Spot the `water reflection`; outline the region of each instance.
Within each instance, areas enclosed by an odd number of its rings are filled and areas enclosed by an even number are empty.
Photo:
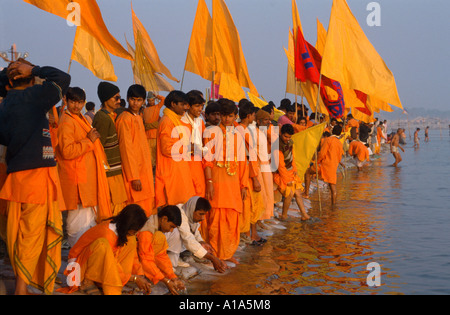
[[[293,221],[288,223],[287,230],[276,232],[262,248],[246,248],[239,267],[233,269],[227,276],[219,276],[213,282],[210,278],[201,284],[197,283],[191,291],[194,294],[224,294],[228,295],[241,294],[247,295],[280,294],[399,294],[400,283],[398,274],[389,268],[389,263],[395,252],[391,248],[391,241],[385,232],[387,222],[392,221],[392,213],[385,211],[386,200],[396,202],[396,196],[402,185],[402,168],[386,167],[386,159],[373,162],[371,166],[361,172],[351,169],[340,175],[338,182],[338,203],[331,209],[328,191],[321,194],[322,210],[319,214],[318,199],[311,198],[313,208],[310,213],[314,216],[320,216],[321,221],[313,224],[307,224]],[[381,266],[382,285],[378,287],[368,287],[366,279],[370,272],[366,269],[369,262],[378,262]]]

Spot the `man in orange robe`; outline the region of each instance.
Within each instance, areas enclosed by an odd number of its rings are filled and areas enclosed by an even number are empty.
[[[201,197],[205,197],[205,180],[202,161],[205,150],[203,143],[203,133],[205,129],[205,125],[201,117],[201,115],[205,102],[202,93],[196,90],[193,90],[187,93],[189,105],[187,110],[180,120],[189,127],[190,135],[191,152],[190,167],[195,189],[195,195]]]
[[[337,176],[337,169],[344,153],[342,142],[338,138],[342,132],[342,128],[341,125],[335,125],[332,131],[332,135],[325,140],[318,154],[317,162],[317,166],[312,166],[305,173],[305,192],[308,194],[312,175],[316,173],[316,167],[319,175],[329,185],[331,193],[331,203],[333,206],[336,202],[337,196],[336,188]]]
[[[147,95],[147,106],[143,112],[143,118],[145,126],[145,130],[151,154],[151,158],[152,168],[156,167],[156,153],[157,131],[159,123],[160,117],[160,113],[161,109],[164,104],[164,97],[157,95],[150,91]],[[156,105],[156,99],[160,100]]]
[[[270,117],[264,111],[258,110],[255,116],[256,122],[256,149],[259,167],[263,178],[261,191],[264,196],[265,204],[265,211],[261,215],[260,220],[262,221],[270,219],[274,216],[274,195],[273,176],[270,164],[270,155],[271,153],[269,147],[271,148],[268,138],[269,133],[274,131],[270,121]],[[275,136],[270,136],[270,138],[275,138]]]
[[[377,143],[375,149],[375,154],[380,154],[382,139],[386,140],[386,138],[384,135],[384,131],[383,122],[379,122],[379,123],[377,127]]]
[[[157,161],[155,179],[155,195],[157,208],[166,205],[184,204],[196,193],[189,163],[191,158],[190,152],[189,135],[189,127],[180,120],[187,109],[188,105],[188,100],[186,94],[181,91],[173,90],[166,96],[165,103],[164,116],[161,118],[157,134]]]
[[[265,194],[262,193],[262,186],[263,180],[257,157],[255,141],[256,141],[255,128],[250,129],[249,125],[253,123],[255,119],[255,114],[258,109],[254,107],[252,103],[248,102],[240,105],[239,110],[240,123],[236,128],[240,133],[244,139],[247,156],[247,164],[249,183],[249,193],[246,200],[244,202],[243,211],[240,218],[245,220],[249,226],[244,226],[240,229],[250,238],[251,245],[259,246],[265,243],[266,240],[258,235],[256,225],[265,209],[266,202],[265,198]]]
[[[236,130],[234,126],[237,112],[237,107],[233,101],[226,99],[221,99],[217,102],[221,105],[221,121],[219,127],[213,127],[205,130],[205,142],[208,148],[208,152],[204,160],[206,188],[206,199],[210,200],[212,208],[207,215],[206,232],[205,239],[214,249],[219,259],[228,260],[234,263],[238,263],[234,256],[240,241],[239,217],[243,207],[243,202],[247,196],[248,185],[247,165],[245,153],[245,144],[243,138]]]
[[[279,149],[274,151],[274,155],[278,156],[278,170],[273,174],[274,182],[277,185],[280,192],[284,197],[282,213],[279,219],[283,220],[287,219],[287,214],[292,200],[294,197],[298,206],[302,221],[310,220],[310,216],[307,213],[304,205],[301,190],[302,188],[301,181],[297,174],[297,169],[293,154],[293,142],[291,138],[294,133],[293,125],[285,124],[280,131],[280,138]]]
[[[109,192],[105,170],[107,166],[106,157],[100,142],[98,132],[90,126],[86,119],[81,113],[86,97],[85,92],[80,88],[70,88],[66,94],[67,109],[61,118],[58,128],[58,143],[56,151],[59,175],[65,203],[65,207],[60,210],[69,210],[67,218],[68,243],[73,246],[85,231],[96,225],[96,222],[112,216]]]
[[[166,237],[163,233],[171,232],[177,227],[181,225],[182,219],[180,209],[176,206],[169,205],[163,208],[156,214],[149,217],[145,225],[137,234],[138,246],[137,245],[139,262],[135,264],[135,270],[142,269],[146,277],[155,284],[162,280],[173,295],[178,295],[180,290],[185,290],[184,283],[174,274],[172,263],[167,253],[168,245]]]
[[[348,114],[347,117],[347,123],[345,128],[345,132],[347,132],[350,128],[354,127],[358,130],[356,131],[359,132],[359,122],[354,118],[353,118],[352,114]]]
[[[135,203],[140,205],[144,210],[148,216],[156,213],[156,209],[154,206],[154,192],[153,173],[151,165],[151,156],[145,132],[142,118],[139,114],[140,109],[144,103],[146,94],[145,88],[141,85],[133,85],[128,89],[127,96],[127,100],[130,106],[117,118],[116,127],[118,135],[120,151],[124,176],[124,181],[129,203]]]
[[[357,139],[358,138],[357,134],[356,129],[354,126],[351,130],[351,135],[350,142],[351,140],[349,147],[348,154],[353,157],[355,165],[357,166],[359,172],[360,171],[361,171],[363,166],[369,161],[370,161],[369,154],[369,150],[368,148],[364,143]]]
[[[61,95],[65,95],[70,83],[70,76],[56,68],[35,66],[26,61],[19,59],[0,73],[0,92],[6,87],[8,91],[0,109],[0,144],[7,146],[6,162],[7,166],[7,176],[0,192],[0,198],[7,201],[7,244],[9,257],[16,277],[16,285],[15,294],[28,294],[27,285],[31,285],[41,290],[46,294],[52,294],[56,277],[61,264],[62,219],[59,207],[63,205],[62,194],[55,162],[48,120],[45,114],[61,100]],[[41,85],[34,85],[34,76],[45,79]]]

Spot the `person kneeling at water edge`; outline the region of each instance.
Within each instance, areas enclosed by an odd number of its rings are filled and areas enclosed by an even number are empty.
[[[176,228],[180,226],[182,222],[180,209],[176,206],[172,205],[168,205],[161,209],[157,215],[153,215],[149,217],[144,227],[137,233],[138,245],[138,255],[140,264],[135,263],[135,273],[140,273],[139,269],[142,269],[145,276],[155,284],[162,280],[173,295],[178,295],[180,290],[185,290],[184,283],[175,275],[171,261],[167,253],[168,244],[164,233],[171,232]]]
[[[195,196],[190,198],[187,203],[183,205],[179,205],[181,211],[182,221],[181,225],[172,232],[166,234],[168,245],[168,254],[174,267],[183,266],[179,261],[179,257],[181,252],[186,249],[199,259],[206,259],[211,261],[215,270],[223,274],[228,267],[225,262],[215,256],[213,248],[203,240],[199,230],[201,221],[205,220],[205,216],[211,209],[211,204],[204,198]]]
[[[151,284],[143,277],[143,273],[133,274],[133,268],[136,258],[136,239],[135,234],[147,223],[147,218],[144,211],[139,205],[132,204],[127,206],[116,216],[106,220],[86,231],[72,248],[69,253],[68,260],[68,266],[64,274],[72,281],[77,280],[74,285],[67,288],[58,289],[58,291],[65,293],[71,293],[81,289],[84,293],[94,295],[99,295],[100,291],[98,287],[100,287],[105,295],[120,295],[125,284],[130,281],[134,281],[138,287],[148,293],[151,293]],[[79,273],[76,272],[75,263],[79,265]]]

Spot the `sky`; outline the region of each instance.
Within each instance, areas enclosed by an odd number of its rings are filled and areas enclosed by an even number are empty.
[[[403,108],[426,108],[444,110],[450,108],[445,101],[450,81],[446,73],[450,68],[450,43],[448,39],[450,27],[448,16],[450,0],[347,0],[348,5],[368,38],[394,75]],[[289,30],[292,26],[291,0],[225,0],[239,33],[251,80],[264,98],[272,101],[278,106],[283,98],[295,99],[294,95],[286,94],[287,58],[283,48],[287,48]],[[49,65],[68,72],[75,31],[75,27],[69,27],[64,19],[41,10],[21,0],[0,0],[0,51],[8,51],[14,42],[19,52],[29,52],[29,62],[42,66]],[[175,89],[180,89],[183,72],[198,0],[133,0],[133,9],[149,34],[163,63],[180,82],[169,81]],[[126,48],[125,35],[129,42],[134,43],[132,27],[130,0],[97,0],[106,25],[113,36]],[[317,39],[316,24],[318,18],[327,30],[333,0],[296,0],[306,41],[314,45]],[[96,91],[100,80],[84,67],[74,61],[70,69],[72,80],[71,86],[78,86],[86,90],[88,101],[93,101],[98,109],[100,105]],[[130,61],[110,55],[119,81],[114,83],[120,87],[122,97],[126,97],[126,90],[134,82]],[[211,83],[190,72],[184,72],[183,92],[193,89],[205,91]],[[372,1],[379,4],[380,26],[368,26],[367,17],[374,10],[366,8]],[[205,0],[211,12],[211,0]],[[0,68],[7,64],[0,60]]]

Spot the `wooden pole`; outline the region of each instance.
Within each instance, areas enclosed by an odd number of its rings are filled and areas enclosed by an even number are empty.
[[[319,184],[318,167],[318,152],[317,148],[319,147],[316,147],[315,155],[316,161],[316,182],[318,195],[319,205],[320,216],[322,216],[322,206],[320,190]],[[322,78],[322,73],[320,73],[319,83],[318,87],[318,92],[316,104],[316,121],[317,119],[318,107],[319,105],[320,89]]]

